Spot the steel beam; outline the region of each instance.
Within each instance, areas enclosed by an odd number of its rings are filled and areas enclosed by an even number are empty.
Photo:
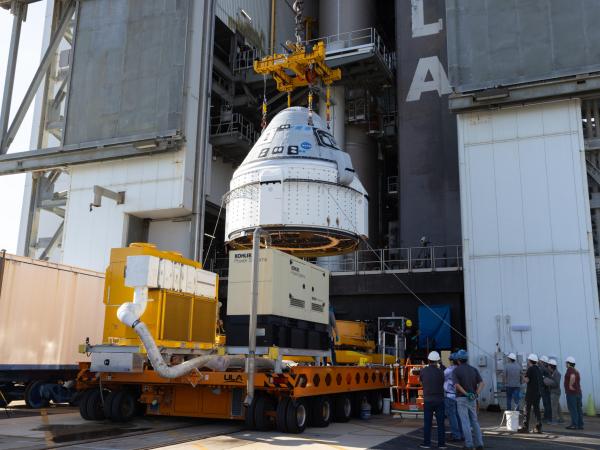
[[[66,8],[62,18],[38,67],[38,68],[18,109],[8,131],[0,143],[0,155],[6,153],[10,145],[14,139],[25,116],[49,67],[55,52],[70,22],[75,10],[76,4],[76,0],[71,0]]]
[[[18,173],[31,172],[75,165],[155,154],[179,150],[182,139],[180,134],[163,137],[159,137],[152,139],[147,138],[131,142],[112,142],[117,140],[100,141],[96,143],[90,143],[79,146],[72,145],[24,152],[6,154],[0,156],[0,176]]]
[[[593,93],[600,92],[600,74],[589,74],[522,85],[511,86],[507,87],[506,95],[501,98],[492,96],[486,97],[486,90],[474,93],[457,93],[449,95],[449,107],[452,112],[459,112],[480,109],[494,109],[506,105],[553,99],[578,97],[583,95],[587,96]]]
[[[46,247],[43,251],[39,258],[41,260],[48,260],[50,251],[52,250],[58,241],[62,236],[64,225],[64,220],[63,220],[54,234]]]
[[[192,259],[199,261],[203,261],[204,229],[206,197],[205,196],[206,172],[210,132],[210,113],[213,61],[213,53],[215,18],[215,8],[216,0],[209,0],[204,2],[193,2],[197,8],[203,3],[203,21],[202,32],[203,36],[200,79],[199,100],[199,108],[197,121],[196,134],[193,200],[190,240],[190,247]]]
[[[13,14],[13,23],[6,71],[4,89],[0,114],[0,153],[6,153],[3,145],[8,127],[13,90],[18,54],[21,31],[21,26],[26,14],[27,6],[16,2],[12,2]]]

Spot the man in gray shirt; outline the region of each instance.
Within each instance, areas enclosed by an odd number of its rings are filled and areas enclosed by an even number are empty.
[[[521,380],[521,366],[516,362],[517,358],[515,353],[510,353],[507,357],[507,361],[504,369],[507,405],[506,410],[512,410],[512,402],[514,401],[515,406],[514,410],[518,410],[520,398]]]

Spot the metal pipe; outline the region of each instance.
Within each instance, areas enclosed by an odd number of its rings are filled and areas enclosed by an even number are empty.
[[[71,20],[75,9],[76,2],[71,0],[51,41],[43,57],[14,118],[3,140],[0,144],[0,154],[5,154],[8,148],[12,142],[36,94],[37,90],[43,79],[51,62],[55,52]]]
[[[13,5],[14,13],[9,52],[6,70],[4,89],[0,114],[0,155],[6,152],[4,145],[5,137],[8,127],[9,119],[14,83],[18,54],[21,31],[21,27],[27,6],[14,1]]]
[[[254,397],[254,382],[256,367],[256,340],[257,320],[258,298],[259,261],[260,240],[261,234],[266,234],[266,231],[259,227],[254,229],[253,236],[252,262],[251,275],[251,308],[249,320],[249,335],[248,346],[247,369],[247,391],[244,403],[246,406],[251,405]]]
[[[194,181],[193,196],[192,219],[191,224],[192,228],[190,248],[193,260],[202,261],[203,251],[205,204],[205,176],[209,142],[210,110],[212,82],[213,52],[215,13],[215,0],[204,1],[203,25],[202,32],[203,38],[202,55],[200,59],[202,63],[200,74],[199,105],[196,133],[196,147]],[[194,2],[195,6],[201,2]]]
[[[235,365],[240,366],[243,362],[243,358],[233,356],[205,355],[194,358],[174,366],[169,366],[165,361],[159,350],[153,337],[146,325],[140,318],[145,311],[148,300],[148,286],[135,287],[133,302],[128,302],[121,305],[117,311],[117,316],[121,322],[133,328],[145,347],[149,359],[154,370],[162,377],[170,379],[181,377],[198,368],[205,367],[215,371],[226,371],[230,366]],[[261,358],[261,368],[273,369],[275,364],[272,360]]]
[[[0,250],[0,293],[1,295],[3,281],[5,268],[6,260],[6,251],[7,250],[4,249]]]

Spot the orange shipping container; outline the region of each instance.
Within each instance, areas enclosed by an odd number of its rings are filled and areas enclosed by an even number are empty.
[[[4,259],[0,254],[0,365],[71,365],[86,359],[84,355],[78,353],[78,346],[85,342],[86,337],[90,337],[90,342],[101,342],[104,313],[103,296],[104,274],[98,272],[7,254]]]

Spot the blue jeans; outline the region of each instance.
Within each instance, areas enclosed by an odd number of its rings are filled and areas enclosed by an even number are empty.
[[[571,418],[571,426],[583,428],[582,394],[566,394],[567,404]]]
[[[431,431],[433,419],[433,415],[435,414],[437,427],[438,441],[438,447],[445,446],[445,415],[444,400],[439,401],[425,401],[424,404],[424,445],[429,446],[431,445]]]
[[[476,400],[470,400],[465,397],[456,397],[458,413],[460,418],[464,439],[464,446],[468,448],[483,446],[483,442],[480,427],[478,422],[476,406],[477,404]]]
[[[506,387],[507,406],[506,409],[509,410],[513,410],[512,405],[513,400],[515,405],[514,411],[519,409],[520,395],[520,387]]]
[[[543,418],[545,422],[551,421],[553,420],[552,413],[550,393],[548,389],[547,388],[543,388],[541,392],[542,398],[542,402],[544,410]]]
[[[445,409],[450,425],[452,436],[455,440],[462,440],[462,431],[460,419],[458,416],[456,399],[447,397],[445,399]]]

